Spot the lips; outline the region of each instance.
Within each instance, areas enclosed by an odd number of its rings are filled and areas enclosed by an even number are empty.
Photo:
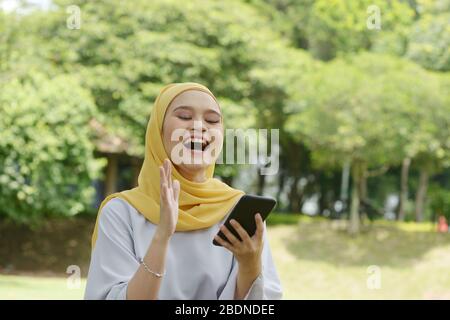
[[[210,142],[205,139],[193,138],[189,138],[183,143],[186,148],[191,150],[194,151],[203,151],[209,146]]]

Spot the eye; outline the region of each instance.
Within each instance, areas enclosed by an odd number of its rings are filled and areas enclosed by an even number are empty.
[[[205,121],[212,124],[216,124],[220,122],[220,117],[215,115],[210,115],[206,117],[205,116]]]
[[[177,115],[178,118],[182,120],[191,120],[191,116],[189,115],[184,114],[181,114]]]

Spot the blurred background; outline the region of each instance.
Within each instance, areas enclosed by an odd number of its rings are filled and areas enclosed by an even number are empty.
[[[260,175],[256,165],[217,165],[216,176],[247,193],[275,196],[279,204],[267,223],[270,243],[286,299],[450,299],[450,151],[450,0],[228,0],[163,0],[103,1],[49,0],[32,1],[0,0],[0,299],[82,299],[90,256],[90,239],[99,203],[108,194],[135,186],[142,161],[145,130],[153,102],[164,83],[194,81],[208,86],[220,100],[227,128],[253,128],[280,129],[279,173],[269,176]]]

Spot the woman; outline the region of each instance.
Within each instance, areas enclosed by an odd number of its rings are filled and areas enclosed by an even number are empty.
[[[266,227],[259,214],[255,215],[257,231],[252,237],[235,221],[233,225],[243,241],[238,240],[226,227],[221,227],[231,209],[244,193],[213,178],[214,163],[223,144],[223,123],[221,110],[215,97],[206,87],[195,83],[176,83],[164,87],[155,102],[147,129],[145,157],[136,188],[108,196],[101,204],[92,240],[93,248],[85,295],[85,299],[280,299],[282,295],[281,286],[272,258],[265,231]],[[201,155],[201,161],[179,161],[180,144],[185,154],[195,157]],[[219,230],[223,230],[228,242],[216,236]],[[174,139],[173,133],[178,130],[186,133]],[[222,246],[212,245],[214,237]]]

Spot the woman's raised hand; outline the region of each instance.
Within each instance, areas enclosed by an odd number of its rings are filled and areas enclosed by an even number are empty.
[[[160,222],[157,229],[158,234],[164,237],[170,238],[173,234],[177,225],[179,204],[178,202],[180,190],[180,184],[178,180],[172,181],[171,175],[172,169],[172,165],[169,159],[165,159],[163,165],[159,167],[160,175]]]

